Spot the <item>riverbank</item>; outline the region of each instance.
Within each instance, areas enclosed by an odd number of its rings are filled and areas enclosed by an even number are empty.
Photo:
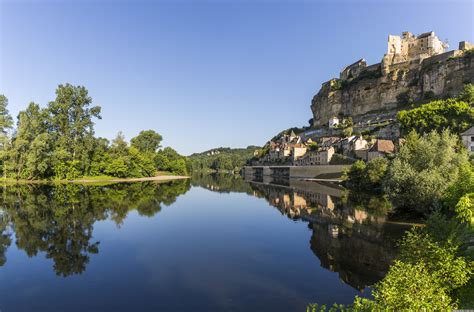
[[[0,183],[9,184],[48,184],[52,183],[57,184],[71,183],[78,184],[109,183],[120,183],[143,182],[148,181],[165,182],[175,180],[185,179],[189,179],[191,177],[187,176],[162,175],[160,176],[137,178],[118,178],[105,176],[95,177],[87,177],[71,180],[19,180],[4,178],[0,178]]]

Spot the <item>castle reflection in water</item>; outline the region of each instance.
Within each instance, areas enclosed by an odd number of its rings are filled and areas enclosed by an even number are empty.
[[[211,191],[224,192],[244,192],[250,195],[265,199],[270,205],[275,207],[284,215],[291,219],[307,221],[312,233],[309,244],[311,249],[319,260],[322,267],[337,273],[344,282],[361,291],[383,278],[396,254],[396,242],[411,225],[390,222],[389,215],[391,208],[390,203],[382,197],[366,196],[359,194],[353,194],[336,185],[289,179],[280,180],[269,177],[245,181],[239,177],[217,176],[203,176],[201,179],[193,179],[194,183]]]

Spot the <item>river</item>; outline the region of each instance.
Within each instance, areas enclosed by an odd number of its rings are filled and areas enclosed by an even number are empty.
[[[409,226],[389,222],[390,204],[381,198],[355,195],[337,186],[296,180],[264,181],[244,181],[241,177],[196,175],[191,179],[164,183],[148,182],[84,185],[65,184],[8,186],[1,188],[0,231],[0,311],[303,311],[309,303],[351,303],[355,295],[370,296],[370,286],[382,278],[396,253],[396,241]]]

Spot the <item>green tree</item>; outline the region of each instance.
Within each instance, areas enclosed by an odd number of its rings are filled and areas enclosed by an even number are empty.
[[[26,110],[20,112],[18,116],[17,130],[12,139],[12,145],[8,153],[7,167],[8,175],[14,178],[20,179],[46,178],[51,174],[52,162],[51,158],[52,140],[47,133],[47,112],[39,107],[39,105],[31,102]],[[41,162],[41,164],[34,164],[35,161]]]
[[[0,95],[0,158],[2,171],[4,176],[6,176],[5,163],[7,156],[7,149],[9,141],[8,136],[8,130],[12,129],[13,124],[13,120],[8,110],[8,99],[4,95]]]
[[[357,190],[370,191],[370,192],[380,190],[387,174],[388,169],[389,165],[389,161],[385,157],[380,157],[372,160],[367,163],[361,160],[356,161],[344,175],[343,178],[346,184],[349,188]]]
[[[458,153],[456,149],[458,138],[446,130],[439,134],[434,131],[421,136],[413,132],[408,135],[405,143],[402,147],[389,168],[385,184],[385,191],[399,208],[405,208],[422,213],[426,213],[430,211],[434,204],[441,201],[447,189],[457,180],[459,171],[462,165],[467,163],[467,155],[464,153]]]
[[[131,139],[131,146],[137,148],[140,152],[145,153],[155,153],[160,146],[160,144],[162,140],[162,136],[153,130],[147,130],[145,131],[141,131],[138,136],[135,137]]]
[[[80,161],[80,174],[85,173],[85,160],[89,157],[91,152],[94,133],[94,118],[101,119],[101,108],[98,106],[92,106],[92,99],[85,88],[81,86],[73,86],[69,84],[59,85],[56,91],[56,99],[48,104],[49,115],[49,126],[52,133],[55,144],[55,149],[62,150],[58,155],[62,156],[55,159],[58,162],[63,162],[72,161],[75,165],[75,161]],[[64,164],[60,164],[57,168],[63,167]]]
[[[474,84],[466,84],[463,89],[458,98],[462,101],[466,102],[466,103],[470,104],[471,107],[474,106]]]
[[[397,113],[397,118],[401,125],[402,131],[406,133],[414,130],[420,133],[428,132],[434,130],[439,132],[445,129],[449,129],[455,133],[460,133],[470,127],[474,122],[474,108],[466,102],[456,99],[448,99],[446,100],[436,100],[420,106],[420,107],[409,110],[403,110]]]

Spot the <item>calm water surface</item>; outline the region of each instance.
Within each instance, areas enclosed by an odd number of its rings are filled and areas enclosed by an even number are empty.
[[[0,230],[0,308],[2,312],[21,311],[304,311],[307,303],[350,303],[355,295],[370,296],[370,286],[383,277],[395,253],[394,242],[407,228],[390,223],[386,216],[390,207],[383,199],[356,197],[335,186],[298,181],[244,181],[239,177],[211,176],[196,176],[190,181],[177,181],[163,184],[141,183],[104,185],[12,186],[1,189]]]

